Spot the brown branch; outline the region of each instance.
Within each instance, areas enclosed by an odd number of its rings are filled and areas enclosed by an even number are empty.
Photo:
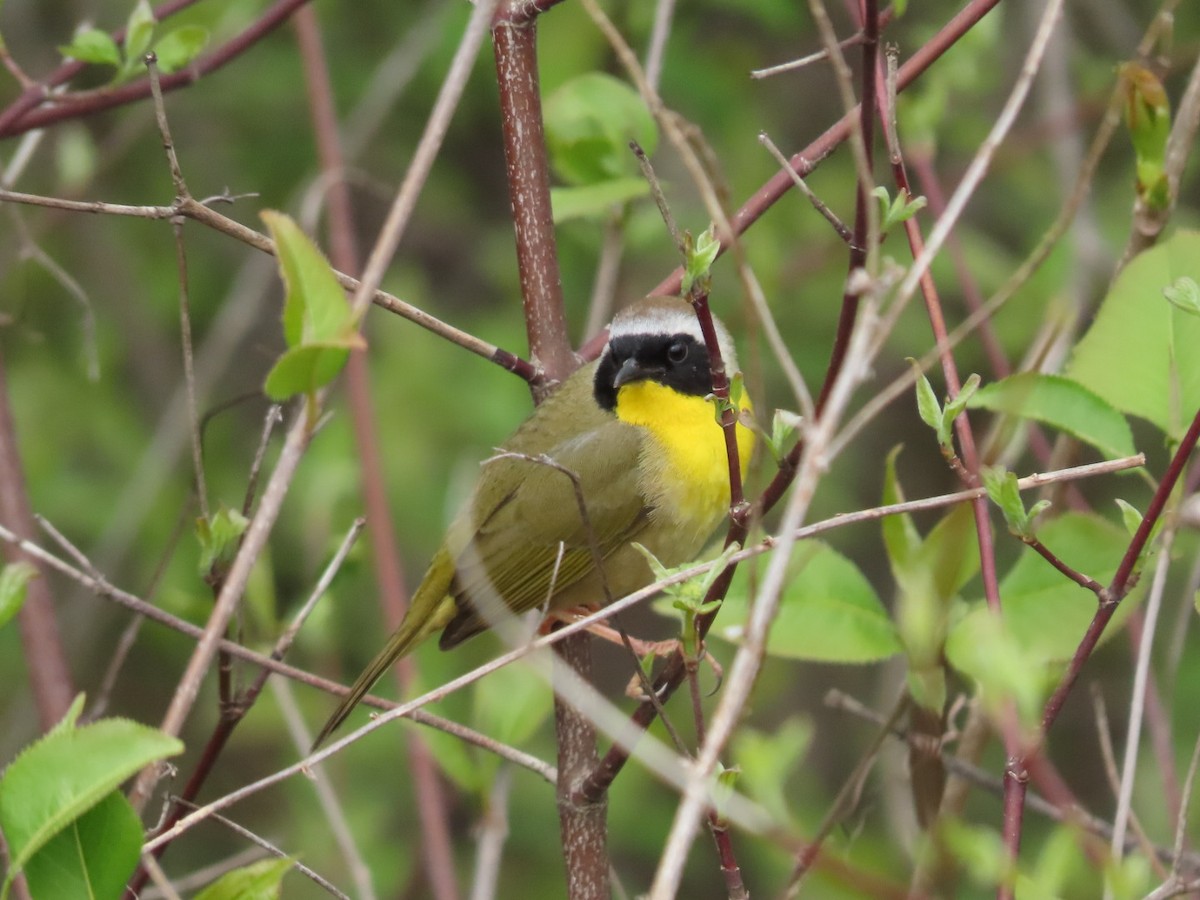
[[[89,92],[75,99],[70,96],[56,97],[53,106],[36,108],[48,99],[48,91],[26,91],[0,118],[0,138],[12,136],[60,122],[78,118],[147,98],[152,92],[150,81],[146,79],[132,82],[110,89]],[[162,90],[168,92],[194,83],[204,76],[219,69],[250,49],[281,25],[307,0],[276,0],[275,4],[242,32],[211,53],[201,57],[188,67],[161,79]],[[57,70],[52,77],[52,83],[63,83],[83,69],[82,64],[70,63]],[[176,4],[180,9],[195,0]]]
[[[542,114],[538,70],[536,16],[553,3],[526,0],[505,0],[497,6],[492,28],[509,194],[512,208],[525,323],[530,345],[530,359],[541,375],[530,382],[536,403],[544,399],[554,383],[566,378],[577,366],[567,331],[549,189],[549,165]],[[608,897],[611,893],[607,839],[607,806],[605,798],[580,802],[574,796],[573,785],[595,767],[597,759],[595,726],[586,712],[571,705],[557,689],[555,693],[555,731],[558,749],[559,778],[557,789],[560,831],[567,876],[567,895],[574,900]],[[554,658],[554,683],[579,679],[591,683],[591,638],[582,632],[559,643]]]
[[[535,19],[525,16],[526,4],[505,3],[498,11],[492,31],[502,119],[507,179],[515,229],[517,258],[531,359],[550,383],[561,381],[576,367],[567,331],[549,191],[549,167],[544,135],[537,63]],[[549,384],[537,380],[533,385],[536,400],[544,397]]]
[[[970,0],[954,17],[902,65],[897,75],[897,90],[905,89],[1001,1],[999,0]],[[847,113],[805,148],[790,158],[789,163],[794,172],[805,178],[849,136],[860,112],[854,110]],[[762,185],[730,219],[734,235],[742,234],[793,186],[791,176],[779,171]],[[671,274],[650,292],[655,295],[677,295],[683,273],[681,267]],[[722,253],[729,248],[728,238],[722,234]]]
[[[1136,564],[1145,548],[1154,527],[1161,517],[1170,496],[1200,438],[1200,410],[1198,410],[1174,455],[1112,580],[1102,593],[1100,605],[1058,685],[1044,707],[1042,719],[1042,732],[1044,736],[1056,720],[1069,693],[1120,603],[1132,585],[1131,578]]]
[[[269,237],[212,209],[205,202],[189,196],[169,206],[124,205],[95,201],[73,201],[0,189],[0,202],[10,202],[96,214],[108,214],[160,220],[182,216],[192,219],[264,253],[275,255],[274,243]],[[373,303],[529,381],[534,379],[536,371],[532,365],[511,352],[454,327],[384,291],[376,289],[370,297]],[[349,292],[355,293],[362,287],[359,279],[335,270],[334,275],[340,285]]]

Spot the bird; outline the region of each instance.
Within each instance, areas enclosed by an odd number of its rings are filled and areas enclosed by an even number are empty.
[[[729,510],[730,490],[726,444],[713,403],[710,359],[694,307],[679,297],[647,297],[617,312],[600,357],[572,373],[538,406],[482,468],[477,483],[429,565],[400,625],[330,716],[313,745],[317,749],[396,661],[440,629],[439,647],[449,649],[487,628],[500,617],[541,609],[556,611],[595,606],[647,586],[655,579],[649,563],[633,544],[640,544],[668,567],[695,559]],[[755,443],[754,431],[739,416],[736,432],[741,475],[744,479]],[[737,372],[735,348],[727,328],[713,317],[719,350],[727,372]]]

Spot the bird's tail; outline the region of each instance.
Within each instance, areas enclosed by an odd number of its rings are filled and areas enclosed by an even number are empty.
[[[434,592],[424,583],[415,596],[401,624],[385,646],[359,676],[315,739],[311,749],[316,750],[345,719],[373,686],[395,662],[407,654],[433,633],[445,627],[456,615],[457,608],[452,598],[444,594],[444,585],[438,585],[436,591],[442,596],[430,597]]]

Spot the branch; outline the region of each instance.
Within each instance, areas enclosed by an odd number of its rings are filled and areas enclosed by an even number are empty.
[[[55,97],[54,105],[39,109],[35,108],[49,99],[49,90],[27,91],[0,116],[0,139],[67,120],[75,119],[149,97],[152,92],[150,79],[143,79],[110,89],[89,92],[76,98],[69,96]],[[279,0],[241,33],[213,52],[202,57],[185,69],[161,78],[162,90],[169,91],[195,83],[204,76],[219,69],[251,48],[285,22],[306,0]],[[60,84],[82,71],[83,63],[67,63],[51,76],[51,84]],[[163,6],[185,7],[196,0],[185,1]]]

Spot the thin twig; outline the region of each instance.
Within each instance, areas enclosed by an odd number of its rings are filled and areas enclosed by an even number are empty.
[[[150,879],[167,900],[181,900],[180,896],[171,884],[158,862],[150,854],[144,853],[141,864]]]
[[[168,220],[180,215],[190,218],[262,252],[275,255],[274,243],[269,237],[219,213],[193,198],[168,206],[134,206],[95,201],[74,201],[0,189],[0,202],[9,202],[97,214],[107,214],[159,220]],[[384,291],[375,289],[371,296],[371,302],[529,381],[537,374],[531,364],[509,351],[475,337]],[[361,287],[361,280],[335,270],[335,278],[344,289],[356,293]]]
[[[330,832],[341,853],[354,884],[355,896],[361,900],[375,900],[376,896],[372,882],[372,874],[355,841],[344,813],[342,801],[324,772],[317,770],[308,774],[321,809],[329,825]],[[303,717],[290,683],[283,679],[272,679],[270,685],[283,717],[294,747],[301,754],[311,745],[313,736],[305,725]]]
[[[476,842],[475,868],[470,891],[470,900],[493,900],[496,895],[503,848],[509,834],[508,801],[511,792],[513,769],[503,764],[494,777],[479,823],[475,829]]]
[[[759,141],[792,179],[797,188],[802,192],[812,205],[828,222],[843,241],[849,244],[853,244],[853,233],[823,201],[815,194],[804,179],[792,168],[787,159],[778,148],[766,132],[760,132],[758,137]]]
[[[139,80],[108,89],[87,92],[74,98],[68,96],[58,97],[42,85],[26,91],[0,114],[0,137],[6,137],[62,121],[78,118],[146,98],[151,94],[147,80]],[[193,84],[200,78],[219,69],[253,47],[286,21],[294,11],[309,0],[278,0],[240,33],[215,50],[201,57],[184,69],[162,78],[163,91],[168,91]],[[47,86],[52,87],[65,83],[83,70],[85,64],[71,61],[58,68],[47,80]],[[192,4],[198,0],[173,0],[155,11],[156,21],[162,21],[162,17]],[[114,35],[119,38],[123,33],[123,29]]]
[[[266,850],[269,855],[279,859],[290,859],[294,869],[315,883],[330,895],[343,900],[349,900],[348,896],[323,877],[299,861],[295,857],[285,853],[268,841],[247,828],[219,814],[213,814],[212,819],[262,849]],[[170,797],[171,801],[191,809],[199,808],[195,804],[178,797]]]
[[[799,895],[801,884],[816,860],[826,839],[835,827],[851,813],[859,801],[862,789],[887,739],[897,728],[897,722],[908,706],[908,696],[902,693],[893,705],[891,712],[885,717],[852,771],[843,783],[813,836],[797,856],[785,890],[785,897],[795,897]]]
[[[1037,794],[1031,793],[1026,797],[1029,809],[1053,821],[1082,826],[1089,832],[1107,840],[1111,838],[1112,828],[1111,824],[1091,814],[1076,804],[1067,809],[1051,802]],[[939,748],[943,760],[948,770],[957,777],[996,796],[1000,796],[1004,789],[1002,779],[956,756],[947,754]],[[866,706],[856,699],[836,689],[832,689],[826,695],[825,704],[835,709],[839,709],[877,724],[882,724],[887,720],[884,715]],[[927,741],[927,736],[914,734],[907,729],[892,727],[891,734],[897,739],[910,744],[917,741]],[[1173,853],[1172,848],[1153,846],[1153,853],[1160,861],[1171,862]],[[1190,866],[1200,869],[1200,854],[1185,852],[1182,856]],[[1136,849],[1132,839],[1127,839],[1126,850]]]
[[[1114,797],[1119,797],[1122,790],[1106,705],[1098,685],[1093,683],[1092,698],[1099,746],[1106,776]],[[1132,840],[1121,834],[1118,842],[1115,827],[1110,840],[1110,852],[1116,860],[1120,858],[1119,848],[1137,843],[1164,880],[1168,875],[1155,853],[1155,849],[1136,814],[1131,809],[1129,818],[1134,834]]]
[[[1163,532],[1154,574],[1145,608],[1145,620],[1137,653],[1126,736],[1125,751],[1114,824],[1113,853],[1118,859],[1122,848],[1125,828],[1132,814],[1132,796],[1137,764],[1153,642],[1170,564],[1170,557],[1176,530],[1168,523]]]

